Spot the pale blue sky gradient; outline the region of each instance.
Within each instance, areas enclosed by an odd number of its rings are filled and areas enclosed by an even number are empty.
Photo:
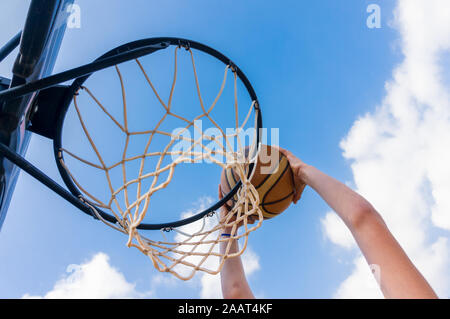
[[[234,60],[244,71],[254,86],[260,101],[265,127],[280,127],[280,144],[308,162],[344,182],[352,179],[349,165],[342,157],[339,144],[357,117],[375,108],[384,93],[384,83],[401,56],[395,49],[396,34],[388,25],[393,7],[392,1],[376,1],[382,9],[382,29],[366,28],[366,7],[371,1],[252,1],[99,1],[77,0],[81,10],[81,29],[68,29],[54,71],[62,71],[91,61],[115,46],[141,38],[161,36],[175,36],[193,39],[216,48]],[[120,270],[141,291],[151,290],[151,279],[157,274],[147,257],[125,246],[124,237],[80,212],[27,175],[21,173],[0,237],[0,297],[7,298],[45,294],[64,273],[68,264],[80,264],[99,252],[108,253],[112,265]],[[319,222],[329,208],[311,189],[306,189],[301,201],[251,235],[249,240],[253,251],[260,256],[260,269],[251,276],[250,285],[258,295],[270,298],[330,298],[350,270],[352,253],[337,249],[326,240]],[[0,3],[1,23],[0,43],[4,43],[22,27],[29,1],[9,1]],[[34,135],[26,157],[62,184],[54,162],[51,141]],[[159,286],[154,296],[161,298],[199,298],[199,286],[181,283],[176,286]],[[176,203],[181,211],[193,208],[198,198],[187,197]],[[216,197],[214,180],[198,192],[202,196]],[[12,57],[0,65],[0,75],[9,76]]]

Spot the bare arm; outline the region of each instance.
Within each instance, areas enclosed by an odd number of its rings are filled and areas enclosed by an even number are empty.
[[[244,270],[242,262],[240,256],[237,257],[229,258],[225,261],[224,265],[220,274],[221,278],[222,294],[225,299],[253,299],[254,296],[250,288],[246,279]],[[235,240],[233,240],[232,245],[230,251],[232,253],[238,251],[238,242]],[[225,252],[226,247],[226,243],[221,243],[220,248],[221,253]]]
[[[221,284],[223,297],[226,299],[253,299],[254,296],[247,282],[242,262],[240,256],[231,258],[227,258],[222,269],[220,274],[221,278]],[[239,249],[237,240],[233,240],[230,249],[230,253],[238,252]],[[220,254],[224,253],[228,242],[220,242]],[[221,207],[221,214],[223,215],[227,213],[226,207]],[[225,229],[224,233],[230,234],[231,229]],[[219,198],[222,193],[219,187]]]
[[[391,233],[380,215],[368,201],[345,185],[315,168],[304,163],[287,150],[279,149],[282,153],[286,155],[294,172],[294,177],[297,189],[303,190],[304,185],[308,185],[314,189],[341,218],[350,230],[368,263],[379,265],[381,272],[380,288],[386,298],[437,298],[436,294],[425,279],[413,264]],[[294,199],[295,203],[299,198],[299,194]],[[296,193],[301,194],[301,190]]]

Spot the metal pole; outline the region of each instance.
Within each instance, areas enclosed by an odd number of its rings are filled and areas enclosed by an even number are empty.
[[[109,57],[104,58],[88,64],[66,71],[29,83],[17,86],[1,92],[0,95],[0,103],[26,95],[79,77],[84,76],[117,64],[149,54],[158,50],[167,48],[168,44],[160,44],[158,45],[150,45],[140,48],[132,50]]]
[[[21,30],[19,33],[18,33],[12,38],[1,48],[0,49],[0,63],[5,58],[19,45],[22,32]]]

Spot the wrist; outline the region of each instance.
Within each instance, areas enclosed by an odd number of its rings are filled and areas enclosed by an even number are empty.
[[[314,168],[313,166],[306,164],[302,164],[299,168],[297,174],[297,175],[303,183],[310,186],[310,173]]]
[[[229,248],[229,253],[234,253],[238,251],[238,241],[235,239],[229,238],[232,237],[231,232],[226,233],[223,229],[220,236],[220,240],[221,239],[219,246],[220,252],[221,253],[223,254],[227,249],[228,246]],[[230,236],[223,236],[223,234],[230,234]]]
[[[227,234],[231,235],[226,237],[230,237],[232,234],[232,227],[226,227],[227,228],[223,228],[221,231],[221,237],[222,235],[226,236],[226,234]]]

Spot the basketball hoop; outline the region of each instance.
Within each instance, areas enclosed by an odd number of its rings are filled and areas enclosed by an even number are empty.
[[[127,235],[127,246],[136,248],[150,258],[156,269],[163,272],[170,272],[180,279],[189,280],[198,270],[217,275],[227,258],[242,254],[246,247],[249,233],[260,227],[263,217],[260,209],[258,192],[250,182],[252,168],[256,163],[259,144],[259,130],[261,126],[261,116],[259,106],[254,92],[245,76],[236,65],[217,51],[195,42],[182,39],[162,38],[133,42],[115,49],[101,57],[100,60],[125,50],[136,50],[143,46],[171,44],[174,56],[173,78],[168,99],[164,101],[151,80],[151,76],[139,58],[133,59],[159,103],[164,113],[155,126],[146,130],[134,131],[130,130],[127,117],[130,107],[127,103],[126,90],[126,77],[122,73],[120,64],[113,66],[120,86],[123,112],[122,118],[116,118],[86,84],[90,76],[86,76],[76,79],[71,86],[73,94],[73,103],[68,100],[60,113],[54,146],[58,167],[65,183],[71,192],[90,208],[92,215],[114,229]],[[145,224],[144,218],[151,215],[151,199],[153,195],[165,188],[176,176],[176,168],[181,163],[198,163],[207,160],[223,169],[231,168],[238,174],[240,182],[220,201],[199,213],[182,220],[161,224]],[[120,160],[108,166],[89,130],[95,129],[86,124],[85,116],[80,109],[79,101],[83,94],[90,99],[91,107],[96,107],[123,133],[126,143]],[[172,104],[178,73],[178,54],[183,47],[190,56],[196,91],[201,113],[191,119],[178,115]],[[194,50],[206,53],[225,63],[223,76],[219,90],[211,105],[206,105],[201,93],[195,60]],[[96,155],[96,163],[83,158],[64,146],[62,135],[66,112],[72,104],[75,109],[83,133]],[[72,171],[66,160],[67,156],[88,167],[103,171],[107,181],[103,188],[109,190],[111,196],[103,202],[95,193],[87,190]],[[214,118],[213,111],[223,93],[227,78],[231,73],[233,77],[234,88],[235,134],[228,134],[219,126]],[[191,146],[186,150],[173,152],[171,148],[175,142],[185,138],[181,134],[188,129],[198,130],[195,121],[200,119],[208,121],[221,132],[221,137],[209,136],[202,132],[199,138],[187,140]],[[237,82],[240,78],[252,99],[245,117],[239,124],[237,93]],[[245,145],[241,145],[239,135],[247,124],[252,113],[255,119],[254,127],[256,134],[250,150],[251,157],[245,155]],[[131,157],[126,157],[129,140],[138,135],[147,135],[148,139],[142,153]],[[162,130],[161,126],[168,117],[173,117],[185,123],[185,127],[176,134]],[[232,196],[238,197],[238,201],[226,216],[220,217],[216,212]],[[152,140],[157,135],[169,137],[171,141],[162,149],[152,149]],[[127,179],[127,164],[134,161],[140,162],[138,176],[132,179]],[[111,170],[121,167],[123,173],[121,186],[115,187],[110,176]],[[239,252],[230,254],[231,241],[244,237],[244,242]],[[163,233],[161,241],[153,238],[154,233],[144,234],[142,232],[151,229],[159,229]],[[152,170],[145,166],[145,160],[150,157],[157,158],[157,166]],[[247,221],[250,215],[259,215],[259,222],[251,226]],[[224,254],[219,253],[218,244],[226,241],[227,247]],[[225,228],[232,229],[230,237],[221,236]],[[176,158],[165,166],[161,163],[169,157]],[[144,189],[143,182],[151,179],[150,187]],[[129,188],[137,185],[137,193],[132,195]],[[211,263],[206,259],[217,257],[218,262]],[[214,150],[208,147],[207,143],[217,144]],[[195,222],[198,229],[187,231]],[[222,155],[225,161],[218,161],[216,155]],[[242,231],[238,233],[238,224],[243,224]],[[176,234],[168,239],[167,231]],[[123,203],[118,200],[119,195],[124,199]],[[167,173],[163,180],[162,173]],[[211,218],[214,214],[218,218]]]
[[[91,63],[1,92],[0,101],[7,101],[34,92],[40,91],[35,105],[46,105],[45,109],[36,107],[32,114],[30,131],[53,139],[55,159],[61,176],[69,191],[65,189],[11,149],[0,143],[0,153],[18,166],[81,210],[127,236],[126,246],[136,248],[150,258],[155,268],[162,272],[168,272],[183,280],[190,280],[198,270],[217,275],[227,258],[241,255],[246,248],[249,234],[260,227],[263,219],[258,192],[251,181],[258,159],[261,142],[262,117],[257,97],[249,81],[236,64],[219,52],[198,42],[177,38],[151,38],[125,44],[110,51]],[[239,180],[223,198],[198,212],[182,216],[179,220],[161,223],[148,223],[143,220],[152,220],[151,199],[173,182],[179,166],[203,162],[212,163],[224,170],[231,169]],[[145,92],[151,91],[162,113],[157,124],[145,129],[133,129],[129,114],[137,103],[129,103],[127,94],[129,78],[123,73],[125,63],[132,63],[143,79],[146,86]],[[192,94],[198,101],[199,111],[193,116],[182,115],[172,106],[178,73],[178,55],[181,48],[188,54],[195,86]],[[156,52],[173,52],[173,73],[169,95],[166,100],[158,91],[142,59],[152,56]],[[195,57],[197,53],[224,65],[222,80],[211,104],[207,105],[202,94]],[[116,114],[97,95],[97,89],[90,86],[89,79],[103,70],[111,70],[115,75],[109,76],[99,89],[106,87],[107,96],[114,94],[114,84],[108,82],[117,79],[121,114]],[[215,117],[214,110],[223,96],[229,74],[232,74],[233,87],[230,99],[225,105],[232,105],[227,114],[234,112],[234,132],[225,131]],[[93,159],[85,158],[63,142],[66,119],[70,112],[74,113],[80,127],[79,131],[70,128],[70,136],[75,137],[77,146],[80,139],[85,138],[90,149],[95,155]],[[117,144],[97,123],[103,117],[117,130],[125,141],[119,160],[111,160],[108,152],[104,153],[103,144],[111,145],[115,150],[120,149]],[[103,173],[105,184],[96,184],[92,190],[79,177],[90,176],[92,170]],[[238,98],[238,82],[251,99],[244,114],[239,115]],[[146,139],[141,152],[132,156],[127,154],[131,141],[137,137]],[[213,135],[201,131],[196,122],[201,119],[208,122],[221,133]],[[176,132],[162,128],[171,117],[184,125]],[[249,144],[242,143],[242,133],[247,126],[251,127],[254,133]],[[218,212],[232,197],[234,204],[226,215],[219,216]],[[238,252],[230,253],[232,241],[240,238],[244,240]],[[172,146],[178,141],[188,142],[189,147],[175,151]],[[138,163],[135,177],[129,177],[128,166],[132,163]],[[98,143],[94,135],[98,132],[109,137],[106,143]],[[183,134],[192,128],[200,135],[189,139]],[[170,140],[154,148],[153,144],[161,136]],[[120,182],[115,181],[112,172],[118,170],[122,173]],[[254,224],[249,223],[249,216],[258,217],[258,222]],[[220,254],[218,246],[221,242],[226,244],[224,252]],[[59,84],[74,78],[72,85],[64,86]],[[95,109],[102,115],[93,118],[90,112]],[[155,160],[156,166],[149,167],[147,160]],[[105,200],[100,194],[105,191],[109,194]],[[151,105],[143,104],[144,93],[139,101],[141,105]],[[224,228],[230,235],[222,236]],[[88,103],[87,112],[81,107]]]

